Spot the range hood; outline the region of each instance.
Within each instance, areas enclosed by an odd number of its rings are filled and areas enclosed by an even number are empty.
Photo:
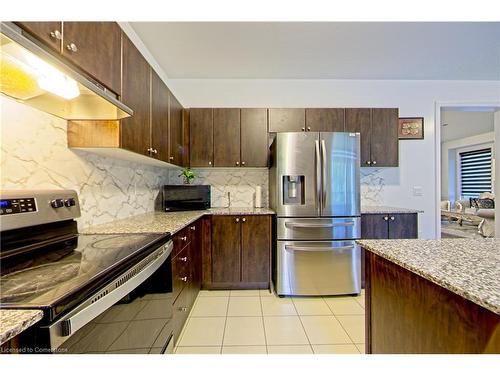
[[[23,103],[65,119],[72,120],[116,120],[127,117],[133,114],[132,110],[117,99],[116,95],[99,84],[79,70],[63,62],[61,58],[24,32],[16,25],[10,22],[1,22],[0,27],[0,92],[5,95]]]

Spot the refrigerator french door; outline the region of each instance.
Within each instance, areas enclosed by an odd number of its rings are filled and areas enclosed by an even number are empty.
[[[360,152],[359,133],[327,132],[303,132],[299,133],[278,133],[272,146],[272,166],[270,170],[270,205],[277,212],[276,231],[277,238],[274,256],[274,282],[278,295],[327,295],[356,294],[360,292],[360,250],[354,241],[360,236],[359,158]]]

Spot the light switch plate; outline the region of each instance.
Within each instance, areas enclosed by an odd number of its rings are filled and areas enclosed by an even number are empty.
[[[422,186],[413,186],[413,196],[423,196],[423,190]]]

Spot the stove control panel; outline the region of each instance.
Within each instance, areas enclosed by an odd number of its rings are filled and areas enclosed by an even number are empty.
[[[0,214],[2,218],[0,225],[0,232],[8,230],[43,224],[76,219],[81,215],[77,192],[73,190],[0,190]]]
[[[7,199],[0,199],[0,215],[5,215],[22,213],[33,212],[37,211],[36,203],[34,196],[29,198]]]

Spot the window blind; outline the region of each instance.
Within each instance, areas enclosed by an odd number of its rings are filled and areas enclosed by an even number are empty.
[[[491,163],[492,155],[491,148],[464,152],[460,152],[460,166],[461,196],[464,198],[477,198],[482,192],[491,192],[492,187],[491,176]]]

